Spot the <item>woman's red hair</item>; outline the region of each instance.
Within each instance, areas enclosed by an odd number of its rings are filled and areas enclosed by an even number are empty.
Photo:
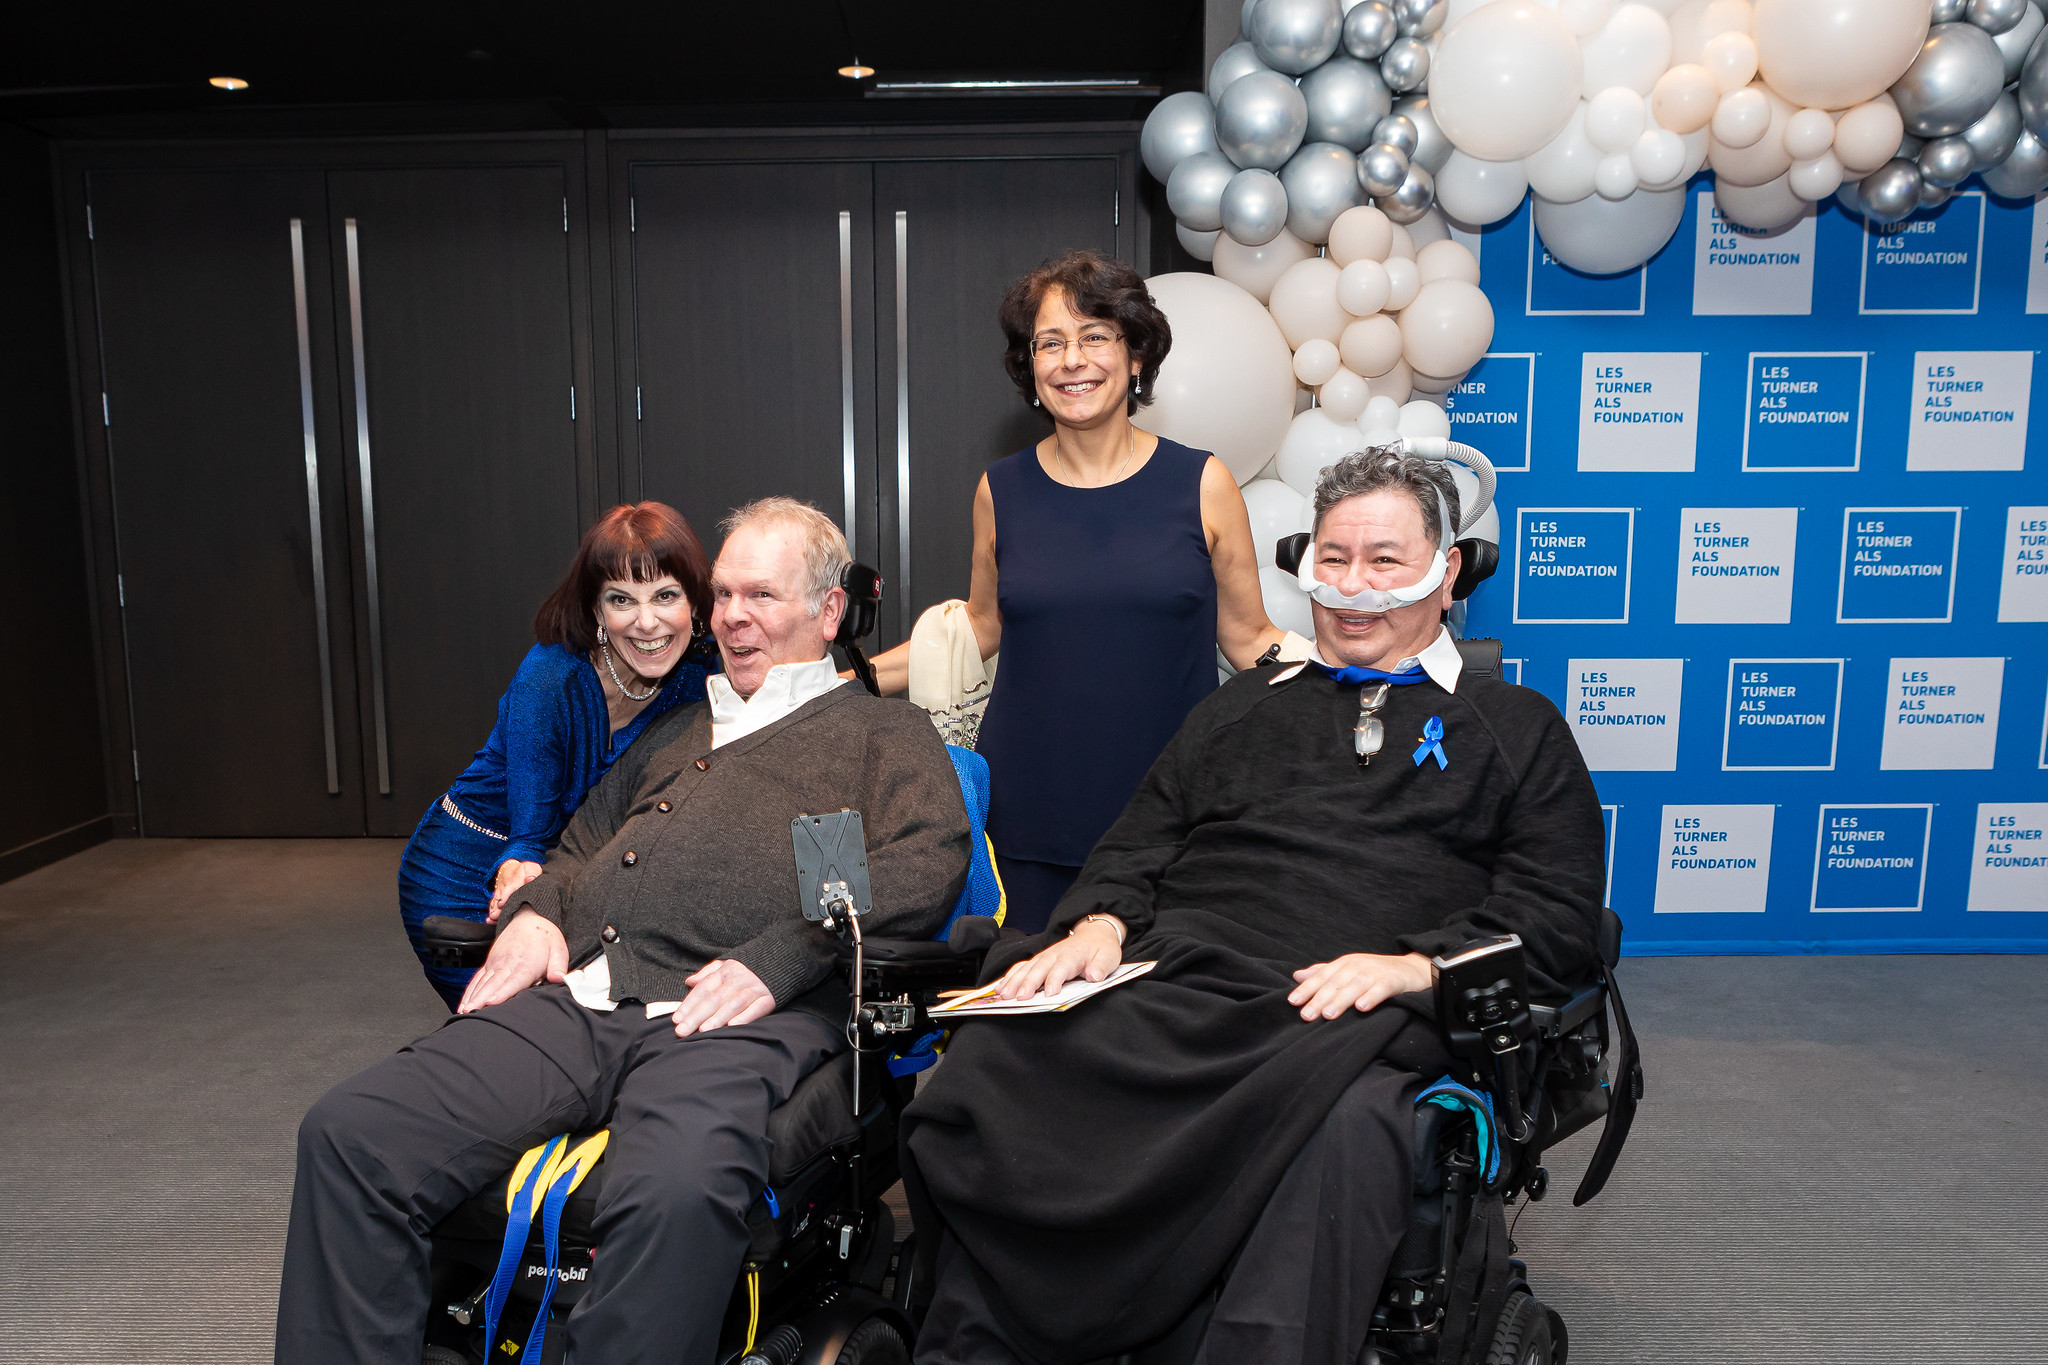
[[[701,638],[709,627],[712,607],[709,560],[697,535],[680,513],[662,502],[650,501],[611,508],[586,532],[565,578],[541,605],[533,625],[540,644],[562,644],[584,654],[596,647],[597,599],[606,581],[651,582],[672,574],[681,585],[691,609],[693,638]]]

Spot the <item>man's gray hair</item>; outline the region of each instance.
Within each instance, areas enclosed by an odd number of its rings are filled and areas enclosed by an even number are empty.
[[[794,530],[801,536],[804,567],[803,593],[809,615],[817,616],[831,589],[840,585],[843,574],[852,561],[848,544],[839,526],[815,506],[790,497],[774,496],[754,500],[734,510],[720,524],[721,533],[728,538],[742,528],[765,523]]]
[[[1398,489],[1413,498],[1421,510],[1424,528],[1433,547],[1445,539],[1436,495],[1441,494],[1454,537],[1461,517],[1459,489],[1444,463],[1410,454],[1397,445],[1379,445],[1348,454],[1322,472],[1314,492],[1314,530],[1319,533],[1321,521],[1328,510],[1345,499],[1387,489]]]

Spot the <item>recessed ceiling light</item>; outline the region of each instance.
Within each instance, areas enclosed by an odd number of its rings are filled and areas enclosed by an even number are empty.
[[[208,79],[208,84],[213,87],[224,90],[233,91],[248,89],[249,82],[244,79],[230,76],[217,76]]]
[[[861,64],[856,56],[851,64],[837,69],[837,74],[852,79],[862,79],[875,75],[875,69],[871,67]]]

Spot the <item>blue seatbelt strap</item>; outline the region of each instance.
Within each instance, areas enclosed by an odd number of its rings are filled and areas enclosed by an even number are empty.
[[[539,1361],[547,1329],[549,1309],[559,1281],[560,1220],[566,1200],[595,1164],[607,1145],[609,1135],[607,1130],[598,1133],[561,1158],[555,1169],[541,1208],[545,1255],[545,1279],[537,1311],[521,1361]]]
[[[1480,1158],[1485,1181],[1490,1185],[1498,1175],[1500,1157],[1493,1107],[1489,1097],[1445,1077],[1419,1091],[1416,1100],[1417,1106],[1432,1104],[1453,1112],[1466,1112],[1472,1114],[1477,1132]]]
[[[524,1154],[512,1172],[508,1184],[508,1218],[499,1261],[486,1297],[484,1331],[487,1355],[495,1344],[496,1330],[511,1287],[515,1282],[539,1197],[546,1189],[568,1136],[559,1135]]]

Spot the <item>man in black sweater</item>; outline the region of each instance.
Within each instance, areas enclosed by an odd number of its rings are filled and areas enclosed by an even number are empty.
[[[790,823],[797,815],[851,807],[862,812],[874,909],[864,920],[870,934],[928,938],[941,925],[966,877],[969,827],[957,777],[924,711],[841,682],[827,650],[845,606],[846,541],[822,513],[787,499],[766,499],[734,513],[713,576],[715,631],[725,671],[711,680],[709,703],[662,716],[588,795],[538,878],[521,889],[454,1021],[328,1092],[303,1122],[276,1334],[279,1365],[419,1361],[429,1304],[428,1233],[439,1220],[550,1136],[609,1125],[608,1172],[594,1217],[601,1250],[566,1332],[569,1362],[709,1362],[747,1244],[746,1213],[767,1180],[767,1118],[804,1076],[845,1047],[846,992],[830,935],[796,906]]]
[[[1380,1285],[1407,1221],[1414,1089],[1448,1068],[1432,1027],[1397,1002],[1432,985],[1431,956],[1491,934],[1519,933],[1539,992],[1589,971],[1604,888],[1602,818],[1593,785],[1562,716],[1536,691],[1461,674],[1461,656],[1441,621],[1458,568],[1456,487],[1440,464],[1383,447],[1348,457],[1326,471],[1317,490],[1312,557],[1316,658],[1303,666],[1247,670],[1197,707],[1093,853],[1032,954],[1007,967],[1002,995],[1021,998],[1081,976],[1098,981],[1124,959],[1157,961],[1157,968],[1068,1012],[968,1021],[907,1115],[912,1194],[922,1220],[944,1225],[934,1297],[918,1346],[919,1365],[1074,1365],[1127,1352],[1168,1332],[1220,1278],[1224,1283],[1201,1349],[1207,1365],[1350,1365],[1359,1359]]]

